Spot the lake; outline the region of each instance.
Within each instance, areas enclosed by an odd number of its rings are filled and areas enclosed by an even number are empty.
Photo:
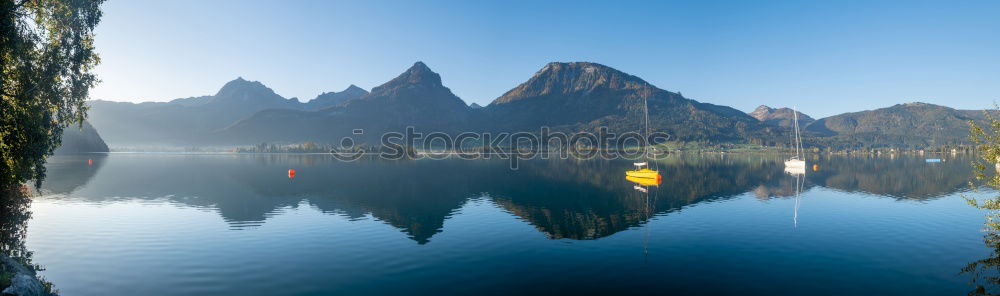
[[[992,250],[984,244],[984,211],[969,206],[962,196],[984,196],[988,193],[968,191],[972,172],[969,156],[935,155],[944,161],[934,164],[914,156],[811,156],[805,176],[785,174],[780,154],[712,154],[672,156],[657,163],[664,180],[657,186],[641,186],[625,179],[623,171],[632,168],[629,160],[525,160],[513,171],[504,160],[337,161],[328,155],[284,154],[112,154],[52,156],[41,193],[33,199],[24,244],[44,271],[40,273],[65,295],[199,295],[456,294],[722,294],[767,295],[779,294],[846,295],[858,294],[957,295],[972,291],[974,274],[960,272],[970,263],[989,257]]]

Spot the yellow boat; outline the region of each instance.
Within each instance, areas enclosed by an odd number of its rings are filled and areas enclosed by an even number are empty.
[[[640,163],[635,163],[636,167],[636,170],[630,170],[626,171],[626,176],[629,177],[650,179],[654,179],[659,180],[661,177],[658,172],[659,171],[649,169],[644,167],[648,164],[645,162]]]
[[[646,162],[633,163],[637,169],[626,171],[626,178],[641,178],[655,181],[658,185],[661,178],[657,170],[652,170],[647,167],[648,163]],[[644,100],[645,130],[645,136],[648,140],[649,131],[648,108],[648,102]],[[643,146],[643,155],[648,158],[648,143]]]
[[[630,176],[626,176],[626,180],[636,183],[641,186],[658,186],[661,182],[661,178],[654,177],[652,178],[636,177]]]

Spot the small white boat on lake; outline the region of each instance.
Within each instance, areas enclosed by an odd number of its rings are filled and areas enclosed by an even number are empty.
[[[795,155],[784,162],[786,168],[800,168],[804,169],[806,167],[806,163],[802,154],[802,149],[801,138],[799,132],[799,128],[797,116],[797,112],[793,106],[793,123],[795,132],[794,137]]]
[[[798,167],[786,166],[784,170],[785,173],[793,176],[804,175],[806,170],[805,167]]]

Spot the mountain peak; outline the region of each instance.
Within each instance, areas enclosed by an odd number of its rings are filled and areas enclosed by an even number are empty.
[[[352,84],[340,92],[325,92],[319,95],[315,98],[307,102],[307,109],[318,109],[340,105],[348,101],[358,99],[368,94],[369,92],[353,84]]]
[[[604,76],[609,75],[626,75],[645,83],[642,79],[625,73],[611,67],[601,64],[590,62],[550,62],[537,72],[536,72],[535,76],[554,75],[566,74],[585,75]]]
[[[615,91],[644,89],[650,92],[659,90],[640,78],[601,64],[589,62],[550,62],[538,71],[528,80],[495,100],[494,104],[502,104],[528,98],[559,94],[588,93],[600,89]]]
[[[214,104],[224,102],[229,102],[242,104],[261,105],[281,105],[289,102],[259,81],[248,81],[239,76],[237,79],[227,82],[211,99],[206,102],[208,104]]]
[[[766,105],[759,105],[755,110],[748,114],[755,118],[761,121],[765,121],[769,115],[773,114],[773,113],[777,110]]]
[[[429,70],[429,68],[426,64],[421,61],[416,61],[411,68],[411,69],[416,68],[420,68]]]
[[[217,92],[216,96],[222,96],[226,94],[229,94],[243,90],[248,90],[269,92],[273,93],[273,91],[258,81],[250,81],[246,80],[241,77],[237,77],[237,78],[224,84],[222,88]]]
[[[354,106],[366,106],[385,110],[395,110],[408,116],[425,113],[419,116],[452,116],[444,114],[460,114],[468,110],[468,106],[449,89],[442,84],[440,75],[434,72],[422,62],[416,62],[408,69],[395,78],[379,86],[372,88],[371,92],[363,99],[346,105],[350,108]],[[405,119],[400,117],[395,120]]]
[[[440,75],[434,72],[422,62],[418,61],[400,75],[386,83],[372,89],[371,93],[376,93],[381,91],[403,87],[408,88],[443,88],[443,86]]]
[[[358,98],[368,94],[368,91],[364,89],[353,84],[352,84],[343,90],[339,92],[332,92],[329,94],[337,93],[335,94],[354,96]],[[325,93],[323,94],[327,94],[329,93]]]
[[[752,112],[749,115],[766,124],[774,126],[789,127],[794,124],[795,115],[798,114],[799,124],[803,126],[812,122],[815,120],[809,116],[786,107],[778,108],[773,108],[765,105],[761,105]]]
[[[911,107],[930,107],[939,106],[937,105],[921,102],[909,102],[907,103],[901,104],[902,106]]]
[[[405,76],[408,83],[415,84],[428,84],[432,86],[442,86],[440,75],[432,71],[427,65],[422,62],[418,61],[399,77]]]

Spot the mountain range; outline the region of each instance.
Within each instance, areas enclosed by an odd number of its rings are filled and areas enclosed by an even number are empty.
[[[595,131],[601,126],[617,133],[642,130],[643,104],[648,106],[650,130],[671,134],[674,140],[716,143],[751,143],[775,145],[787,142],[793,114],[791,109],[762,106],[748,114],[730,107],[701,102],[659,88],[640,78],[601,64],[586,62],[549,63],[523,82],[498,97],[486,106],[468,105],[445,86],[440,75],[421,62],[417,62],[401,74],[369,92],[353,85],[342,91],[324,93],[305,103],[295,98],[286,99],[261,83],[238,78],[225,84],[215,95],[177,99],[167,102],[126,103],[96,100],[91,102],[90,121],[112,147],[139,146],[224,146],[262,143],[298,143],[306,141],[337,143],[345,135],[365,143],[376,143],[383,133],[413,127],[420,132],[498,132],[537,131],[544,126],[563,132]],[[923,146],[965,143],[969,120],[983,120],[982,111],[962,110],[922,103],[908,103],[875,110],[842,114],[816,120],[802,113],[798,115],[807,145],[844,147]]]
[[[213,133],[216,140],[213,144],[248,144],[264,142],[293,142],[312,141],[332,143],[345,136],[353,136],[355,140],[377,143],[383,132],[403,132],[409,125],[422,132],[460,132],[469,120],[471,108],[442,84],[440,75],[431,71],[424,63],[418,62],[395,78],[379,86],[360,98],[347,101],[343,104],[318,110],[282,109],[271,109],[261,111]],[[355,135],[354,130],[363,130],[365,134]]]
[[[167,102],[147,102],[138,104],[97,100],[91,101],[88,119],[103,134],[106,141],[114,146],[189,146],[210,141],[216,132],[263,110],[319,110],[340,105],[368,94],[365,90],[352,85],[343,91],[325,93],[306,103],[302,103],[295,99],[285,99],[261,83],[238,78],[225,84],[215,95],[177,99]]]
[[[918,147],[964,143],[969,142],[969,121],[984,121],[984,110],[958,110],[942,106],[917,102],[912,102],[874,110],[841,114],[820,119],[806,126],[806,131],[814,133],[815,145],[832,145],[836,143],[854,143],[860,146],[878,147],[885,146]]]

